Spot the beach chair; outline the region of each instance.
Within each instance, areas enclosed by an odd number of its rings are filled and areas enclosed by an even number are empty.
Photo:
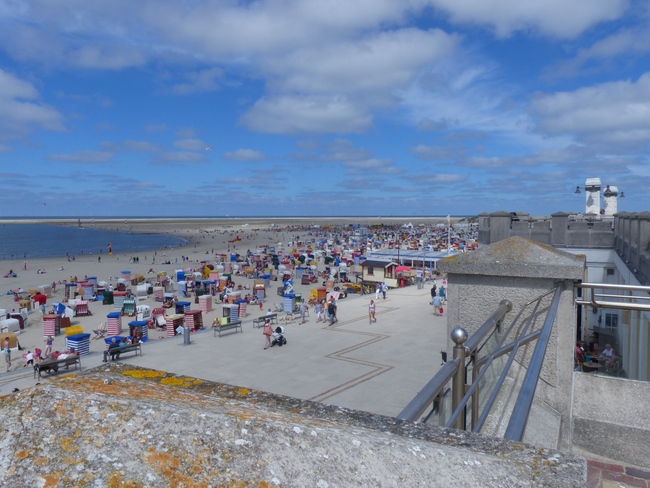
[[[95,335],[92,339],[94,340],[97,339],[104,338],[107,332],[107,322],[103,322],[98,325],[97,329],[92,331]]]
[[[284,311],[284,307],[280,304],[274,303],[274,307],[276,312],[282,312]]]
[[[91,315],[91,313],[88,307],[88,301],[82,300],[81,300],[76,303],[75,310],[75,315],[78,316],[87,316]]]
[[[122,314],[123,315],[133,316],[136,315],[136,304],[135,300],[131,299],[124,299],[123,303]]]

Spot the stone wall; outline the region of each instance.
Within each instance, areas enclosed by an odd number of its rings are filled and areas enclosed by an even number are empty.
[[[573,445],[581,450],[637,466],[647,466],[650,458],[650,425],[647,420],[650,416],[650,405],[647,400],[650,396],[650,383],[576,372],[573,391],[572,426]]]
[[[583,487],[586,481],[586,461],[577,456],[525,445],[332,406],[126,365],[115,364],[65,376],[0,399],[0,414],[4,420],[0,440],[0,485],[10,487],[35,486],[182,486],[187,487],[228,486],[336,487],[359,486],[385,487],[404,486],[462,486]]]
[[[604,220],[584,218],[576,220],[575,216],[561,212],[540,219],[525,216],[517,220],[507,212],[499,212],[479,215],[479,244],[488,245],[513,236],[517,236],[554,247],[575,248],[590,248],[597,249],[610,248],[614,246],[615,238],[612,219]]]

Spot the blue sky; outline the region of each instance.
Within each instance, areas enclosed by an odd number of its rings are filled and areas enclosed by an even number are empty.
[[[0,216],[222,216],[353,215],[386,216],[470,215],[501,210],[546,214],[561,211],[584,211],[584,195],[575,195],[575,187],[592,176],[625,192],[619,211],[650,210],[648,143],[650,139],[650,34],[647,2],[625,0],[321,0],[201,1],[155,0],[92,2],[85,0],[0,0]]]

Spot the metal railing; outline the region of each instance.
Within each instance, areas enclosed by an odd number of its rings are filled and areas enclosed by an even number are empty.
[[[596,294],[595,290],[611,290],[632,292],[634,291],[650,293],[650,286],[623,285],[599,283],[579,283],[574,286],[588,290],[589,296],[589,300],[576,300],[576,305],[587,305],[596,308],[602,308],[645,311],[650,311],[650,304],[646,304],[636,303],[631,300],[649,300],[650,297],[631,295]],[[607,301],[597,300],[597,298],[616,298],[620,300],[629,300],[629,302],[617,301]]]
[[[563,288],[561,282],[556,288],[545,293],[523,306],[506,331],[500,331],[505,316],[512,308],[512,304],[506,300],[502,301],[497,309],[483,325],[469,339],[464,329],[458,327],[452,331],[451,337],[455,344],[453,360],[446,363],[399,415],[400,419],[427,421],[442,402],[448,385],[451,381],[452,412],[444,427],[466,429],[468,405],[471,401],[471,423],[473,432],[481,432],[520,348],[533,341],[538,341],[527,366],[527,371],[507,427],[505,437],[512,440],[522,440],[530,411]],[[491,365],[496,364],[496,359],[509,354],[508,360],[500,368],[500,373],[490,388],[478,388],[482,383],[486,383],[485,376]],[[492,389],[488,399],[481,408],[479,391]],[[467,385],[468,367],[472,367],[472,383]],[[544,320],[542,327],[531,331],[543,316]],[[517,336],[508,344],[503,344],[513,332]],[[432,405],[432,412],[422,418],[423,413]]]
[[[598,283],[577,283],[576,288],[583,289],[582,297],[575,299],[576,306],[583,306],[581,335],[579,339],[585,340],[591,347],[585,353],[586,362],[577,362],[583,372],[601,373],[606,375],[643,381],[648,381],[650,377],[647,364],[648,349],[646,341],[636,338],[634,331],[638,334],[645,334],[650,322],[650,286]],[[610,343],[615,351],[614,361],[601,363],[602,343]],[[590,308],[595,314],[586,313]],[[604,315],[601,310],[605,310]]]
[[[461,362],[460,358],[456,357],[450,362],[446,362],[438,372],[400,413],[397,418],[409,420],[416,420],[420,418],[428,408],[438,402],[446,386],[460,368]],[[465,348],[468,349],[472,346],[477,349],[484,342],[487,337],[491,336],[500,325],[504,317],[512,308],[512,304],[507,300],[502,300],[497,309],[485,322],[468,342]],[[476,352],[470,349],[470,353]],[[463,361],[465,355],[463,352]]]

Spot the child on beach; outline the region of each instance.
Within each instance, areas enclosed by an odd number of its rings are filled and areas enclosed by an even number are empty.
[[[31,351],[27,351],[29,352],[25,355],[26,362],[24,366],[25,367],[29,366],[33,366],[34,362],[34,355]]]

